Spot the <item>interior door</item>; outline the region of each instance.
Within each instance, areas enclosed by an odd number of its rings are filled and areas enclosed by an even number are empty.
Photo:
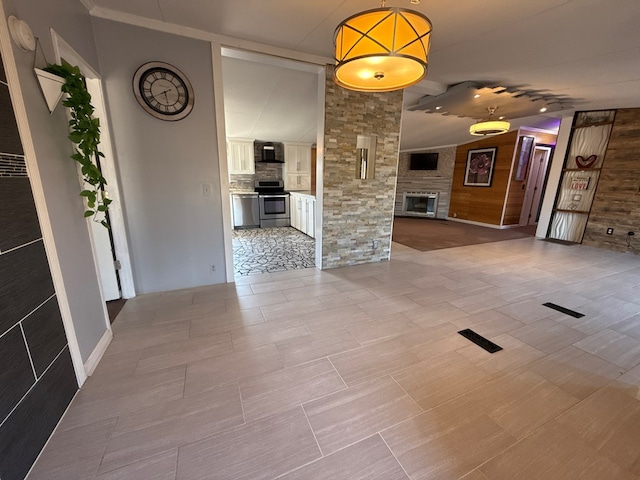
[[[527,178],[527,185],[523,207],[521,212],[520,225],[537,225],[544,184],[549,160],[552,148],[547,146],[543,146],[535,145]]]
[[[115,256],[113,252],[113,242],[111,236],[111,231],[103,226],[98,222],[90,221],[90,232],[92,236],[95,258],[99,275],[104,300],[107,301],[119,299],[121,295],[117,273],[114,260]],[[106,118],[105,113],[102,109],[102,91],[99,79],[87,79],[87,89],[92,97],[92,103],[95,108],[94,116],[100,119],[101,126],[106,124]],[[110,159],[106,158],[102,161],[113,161]]]

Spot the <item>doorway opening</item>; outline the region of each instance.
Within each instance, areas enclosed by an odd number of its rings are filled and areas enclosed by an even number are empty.
[[[117,310],[123,304],[123,300],[135,296],[131,266],[126,235],[114,154],[111,138],[101,78],[95,70],[66,42],[56,32],[52,32],[53,43],[57,62],[65,61],[80,68],[81,73],[85,76],[87,89],[92,98],[94,109],[94,117],[100,120],[101,139],[100,150],[105,155],[98,165],[107,181],[108,195],[113,201],[109,208],[109,217],[110,229],[105,229],[101,224],[90,219],[87,221],[100,288],[105,305],[105,320],[109,322],[109,312]],[[106,302],[117,301],[118,305],[108,308]],[[79,182],[82,187],[82,180],[79,170]]]
[[[541,206],[544,195],[549,164],[554,148],[552,145],[535,145],[531,158],[529,170],[527,176],[525,194],[519,224],[520,226],[533,225],[537,225],[539,219]]]
[[[232,214],[233,277],[315,267],[318,253],[317,223],[320,215],[316,195],[317,145],[322,145],[320,119],[324,106],[320,100],[320,91],[324,92],[324,69],[318,65],[252,52],[223,47],[221,61],[229,191]]]

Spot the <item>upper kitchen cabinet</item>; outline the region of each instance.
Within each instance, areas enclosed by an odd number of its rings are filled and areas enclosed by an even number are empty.
[[[227,139],[227,149],[229,174],[255,174],[255,169],[254,144],[254,140],[248,139],[241,139],[236,138],[232,139]]]
[[[285,143],[285,189],[297,191],[306,191],[311,190],[311,151],[312,145],[307,143]]]

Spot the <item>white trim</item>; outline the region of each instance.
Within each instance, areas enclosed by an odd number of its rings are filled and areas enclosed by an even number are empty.
[[[136,296],[131,261],[126,233],[126,229],[122,205],[122,199],[116,166],[116,157],[114,151],[112,139],[110,132],[108,117],[101,77],[55,30],[51,29],[52,39],[56,61],[60,62],[63,56],[81,68],[82,73],[89,80],[96,80],[98,84],[100,97],[94,105],[97,111],[103,113],[102,117],[104,121],[101,125],[101,148],[106,157],[111,161],[104,162],[103,169],[104,176],[108,179],[108,194],[113,201],[109,208],[115,254],[121,266],[119,273],[121,292],[123,298],[128,299]],[[108,313],[106,319],[109,329]],[[93,236],[89,235],[92,241],[93,249]]]
[[[569,140],[572,129],[573,120],[573,116],[563,118],[558,132],[553,155],[550,159],[551,164],[548,168],[547,185],[540,212],[536,233],[536,237],[541,238],[546,238],[547,233],[551,220],[553,208],[557,192],[560,186],[560,180],[566,152],[569,147]]]
[[[45,247],[55,290],[57,295],[63,323],[77,380],[79,386],[83,385],[87,377],[85,371],[73,322],[67,293],[65,287],[45,198],[44,191],[37,163],[35,149],[29,124],[13,51],[2,0],[0,0],[0,49],[2,54],[5,72],[8,82],[17,124],[25,155],[25,160],[31,184]]]
[[[211,42],[214,50],[217,46],[223,46],[261,53],[323,66],[329,63],[334,63],[334,59],[327,57],[315,55],[245,40],[223,35],[216,34],[202,30],[144,17],[97,6],[89,11],[90,15],[94,17],[173,34],[189,38],[207,41]]]
[[[84,368],[87,376],[91,376],[107,349],[110,344],[113,337],[112,329],[107,329],[90,355],[87,360],[84,364]]]
[[[526,130],[537,133],[543,133],[547,134],[556,135],[558,134],[558,131],[557,131],[546,129],[539,128],[535,127],[521,126],[518,130],[520,135],[520,131],[525,130]]]
[[[218,158],[218,165],[220,181],[220,197],[222,213],[223,227],[223,244],[225,260],[226,282],[234,282],[233,246],[232,241],[232,232],[233,228],[232,221],[232,209],[230,195],[227,155],[226,126],[225,119],[222,62],[222,48],[220,44],[213,42],[211,43],[212,63],[212,70],[214,90],[214,107],[216,119],[216,127]]]
[[[505,217],[507,204],[509,197],[510,189],[512,181],[513,172],[517,156],[517,151],[519,140],[521,137],[520,130],[518,130],[514,147],[511,162],[506,190],[503,202],[502,212],[501,214],[500,225],[503,226]]]
[[[325,107],[326,85],[326,67],[323,66],[318,68],[317,72],[318,80],[317,105],[317,115],[316,122],[317,126],[316,153],[316,182],[315,191],[316,193],[314,234],[315,238],[315,262],[316,268],[322,270],[323,266],[322,260],[323,254],[323,208],[324,186],[324,160],[325,138],[324,134],[325,126]]]
[[[60,63],[63,56],[70,63],[79,66],[88,83],[89,79],[97,77],[97,72],[81,58],[81,56],[52,29],[50,29],[56,62]],[[85,224],[87,228],[89,237],[96,276],[98,282],[100,298],[103,312],[103,321],[107,331],[111,328],[104,296],[104,291],[103,284],[97,259],[96,246],[94,235],[88,222],[92,221],[92,219],[86,219]],[[79,171],[78,174],[79,186],[83,186]],[[70,113],[66,111],[66,118],[70,119]]]
[[[89,12],[90,12],[97,7],[96,6],[93,0],[80,0],[80,1],[85,7]]]
[[[480,226],[485,227],[502,230],[503,229],[517,228],[520,225],[498,225],[490,224],[462,219],[455,217],[449,217],[445,218],[451,221]]]

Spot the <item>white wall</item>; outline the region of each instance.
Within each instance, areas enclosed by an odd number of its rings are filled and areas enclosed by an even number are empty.
[[[547,179],[547,184],[536,231],[536,237],[545,239],[551,218],[554,204],[559,184],[572,126],[573,122],[573,116],[562,118],[558,134],[556,144]]]
[[[43,222],[43,231],[63,316],[72,322],[83,363],[87,360],[106,331],[107,327],[86,221],[83,217],[84,208],[79,192],[80,187],[75,163],[69,157],[72,151],[64,108],[60,105],[50,116],[33,71],[34,53],[21,51],[12,44],[29,129],[33,142],[32,149],[26,144],[27,163],[32,165],[30,172],[41,218],[45,212],[51,222]],[[53,28],[90,64],[97,67],[97,56],[88,13],[78,0],[5,0],[3,3],[7,17],[12,14],[26,21],[40,40],[48,61],[54,61],[53,47],[49,28]],[[36,66],[44,67],[46,62],[38,50]],[[70,338],[70,345],[75,342]]]
[[[101,19],[94,18],[93,22],[101,73],[106,85],[107,100],[120,175],[136,288],[137,293],[145,293],[226,282],[223,241],[223,230],[218,162],[210,43]],[[189,116],[178,122],[163,121],[150,116],[138,104],[132,91],[132,76],[141,65],[151,61],[162,61],[176,66],[191,80],[195,94],[195,107]],[[203,196],[203,183],[213,184],[212,196]],[[215,272],[211,274],[210,265],[215,265]]]

